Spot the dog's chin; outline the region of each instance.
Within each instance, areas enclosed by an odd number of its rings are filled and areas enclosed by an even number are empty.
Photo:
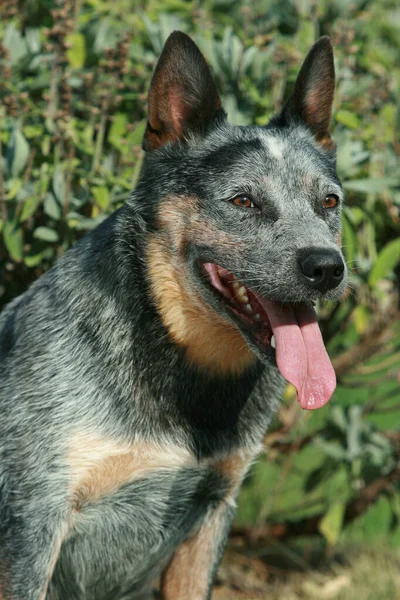
[[[235,324],[249,347],[262,361],[275,364],[275,354],[273,334],[271,324],[264,308],[260,303],[258,296],[251,290],[243,285],[234,275],[225,269],[213,263],[205,263],[201,266],[202,284],[208,301],[217,312]]]

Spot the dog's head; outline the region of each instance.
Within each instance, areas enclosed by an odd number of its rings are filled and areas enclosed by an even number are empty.
[[[218,356],[224,354],[226,371],[240,363],[238,343],[246,365],[255,354],[264,361],[276,361],[281,373],[296,386],[303,408],[318,408],[328,400],[335,388],[335,376],[321,338],[312,303],[319,298],[337,299],[343,294],[346,284],[346,269],[340,246],[340,216],[343,193],[335,168],[335,148],[329,133],[334,87],[334,68],[332,48],[328,38],[323,37],[312,47],[298,75],[293,94],[280,114],[265,127],[229,126],[211,73],[197,46],[184,33],[175,32],[168,39],[155,71],[149,94],[149,118],[144,140],[145,160],[137,197],[150,199],[141,207],[149,220],[150,232],[149,278],[163,319],[176,341],[187,347],[189,356],[217,370]],[[200,353],[192,347],[198,338],[208,339]],[[207,338],[206,328],[218,334]]]

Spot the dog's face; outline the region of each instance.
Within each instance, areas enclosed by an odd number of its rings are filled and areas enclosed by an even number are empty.
[[[346,268],[340,248],[340,215],[343,193],[335,168],[335,151],[329,132],[334,83],[333,55],[329,39],[323,38],[311,49],[299,74],[293,95],[282,112],[266,127],[232,127],[226,121],[213,79],[201,54],[191,40],[181,33],[174,33],[167,42],[153,78],[149,101],[149,122],[144,142],[146,153],[144,172],[139,187],[151,184],[152,192],[158,200],[153,218],[153,228],[157,232],[182,287],[196,310],[206,310],[238,329],[250,348],[263,360],[276,361],[282,374],[296,386],[302,407],[315,408],[324,404],[334,390],[334,375],[321,340],[312,304],[318,298],[338,299],[346,287]],[[274,334],[276,353],[271,342]]]

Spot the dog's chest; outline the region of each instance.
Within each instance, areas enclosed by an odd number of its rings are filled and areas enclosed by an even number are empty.
[[[70,487],[71,526],[67,538],[63,544],[50,589],[56,598],[56,589],[68,586],[70,597],[101,600],[115,599],[140,590],[159,574],[181,542],[198,527],[210,508],[222,501],[232,501],[254,453],[246,453],[198,461],[189,450],[167,442],[123,444],[98,436],[78,434],[71,444],[68,459]]]

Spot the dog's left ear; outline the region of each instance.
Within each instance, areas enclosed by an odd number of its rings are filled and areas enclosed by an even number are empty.
[[[335,78],[333,51],[330,39],[324,35],[311,48],[302,66],[296,81],[294,90],[281,115],[286,121],[301,120],[312,131],[317,142],[327,149],[334,149],[335,147],[329,132],[334,94]]]
[[[167,39],[153,76],[149,92],[148,109],[149,114],[147,127],[143,142],[143,150],[153,150],[161,147],[168,143],[180,140],[184,141],[189,133],[204,133],[217,117],[224,115],[215,83],[205,59],[196,45],[187,35],[176,30]]]

